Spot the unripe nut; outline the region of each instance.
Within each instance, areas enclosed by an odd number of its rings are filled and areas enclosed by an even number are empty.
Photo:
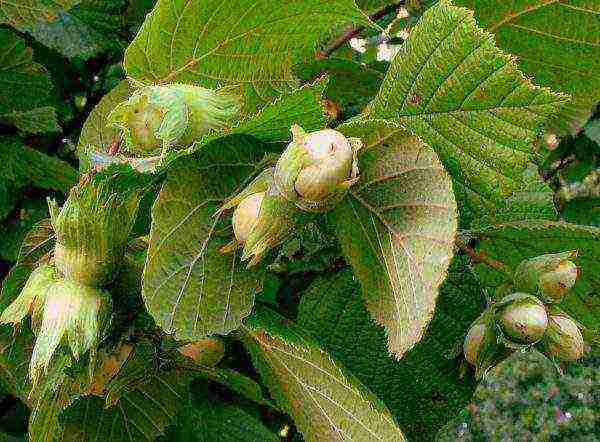
[[[584,353],[584,340],[578,326],[572,319],[565,315],[551,315],[549,319],[548,330],[541,343],[544,354],[552,358],[563,361],[575,361],[581,358]]]
[[[516,291],[530,293],[540,297],[545,303],[550,304],[560,303],[571,288],[575,285],[578,275],[578,269],[575,263],[569,259],[577,256],[577,251],[569,251],[565,252],[550,254],[546,254],[523,260],[518,266],[515,271],[514,278],[514,284]]]
[[[335,192],[341,183],[350,178],[354,154],[352,147],[347,138],[337,131],[330,129],[324,129],[307,135],[302,141],[302,145],[306,149],[311,165],[302,169],[299,173],[294,185],[295,190],[301,197],[316,201],[320,201],[325,199]]]
[[[501,329],[506,338],[515,343],[525,345],[532,344],[540,340],[546,331],[548,324],[548,316],[544,305],[533,297],[525,294],[517,293],[504,298],[500,303],[507,303],[499,309],[497,318]]]
[[[265,195],[265,192],[260,192],[258,193],[252,194],[243,200],[241,202],[236,208],[233,215],[232,221],[235,235],[237,240],[242,243],[246,241],[250,233],[257,223],[260,212],[261,205]]]

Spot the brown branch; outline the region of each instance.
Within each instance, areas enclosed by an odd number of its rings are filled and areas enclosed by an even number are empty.
[[[465,242],[456,239],[456,245],[468,255],[471,260],[473,264],[481,263],[486,265],[494,269],[506,274],[511,274],[510,268],[506,264],[502,262],[489,257],[488,253],[482,252],[478,252]]]
[[[324,59],[330,56],[333,52],[358,35],[367,27],[361,26],[359,27],[350,27],[341,35],[328,44],[324,50],[317,53],[315,58],[318,60]],[[405,0],[403,0],[396,3],[388,5],[385,7],[369,16],[369,19],[374,22],[384,17],[389,14],[396,12],[401,6],[405,4]]]

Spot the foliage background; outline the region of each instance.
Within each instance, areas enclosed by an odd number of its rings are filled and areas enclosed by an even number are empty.
[[[133,38],[154,2],[150,0],[100,0],[62,1],[59,7],[34,15],[46,17],[40,21],[27,14],[16,14],[0,0],[0,96],[0,276],[4,276],[15,262],[20,244],[26,231],[38,221],[47,217],[46,196],[55,196],[60,202],[77,178],[76,144],[85,119],[98,102],[124,78],[123,52]],[[492,377],[478,387],[474,401],[440,435],[441,440],[496,440],[498,434],[506,434],[513,440],[597,440],[600,430],[600,356],[590,353],[582,366],[571,366],[564,377],[559,377],[548,365],[531,355],[518,355],[503,364]],[[409,2],[410,17],[396,19],[393,13],[385,15],[378,20],[392,38],[384,39],[377,32],[365,31],[363,41],[341,45],[328,59],[295,67],[298,77],[308,82],[326,70],[329,74],[327,94],[332,115],[339,120],[356,115],[378,90],[392,54],[400,50],[405,35],[425,8],[435,2]],[[579,132],[562,131],[559,145],[544,151],[543,175],[552,188],[561,219],[570,222],[600,227],[600,114],[597,109],[590,115],[586,115]],[[297,295],[318,280],[317,273],[340,268],[340,253],[331,233],[312,225],[283,247],[271,268],[273,273],[262,296],[279,300],[286,316],[303,318],[303,311],[311,308],[310,289],[297,310]],[[28,411],[16,397],[4,394],[0,406],[0,429],[11,438],[23,439]],[[421,394],[429,390],[427,385],[409,385],[412,375],[409,364],[397,369],[397,381],[401,389],[388,391],[388,385],[370,386],[374,392],[393,404],[396,410],[402,410],[402,387]],[[214,415],[230,415],[231,422],[248,418],[264,421],[275,432],[288,422],[280,415],[265,415],[264,410],[245,404],[243,408],[225,408]],[[332,332],[319,337],[336,356],[367,379],[369,373],[361,361],[354,359],[345,340]],[[440,417],[428,416],[425,404],[418,419],[399,416],[408,434],[419,431],[419,422]],[[466,287],[447,285],[442,299],[458,304]],[[214,388],[196,395],[205,401],[213,395],[238,403],[229,393]],[[473,285],[478,285],[478,276],[462,256],[456,272],[470,275]],[[372,13],[391,3],[387,1],[358,1],[359,6]],[[385,338],[367,323],[363,324],[368,333],[359,342],[378,342]],[[212,420],[214,435],[227,432],[216,419]],[[343,308],[354,308],[351,287]],[[204,408],[197,404],[186,409],[189,414]],[[430,343],[439,344],[444,337],[432,336]],[[166,436],[178,437],[174,426]],[[477,311],[466,311],[467,322]],[[445,347],[458,337],[449,335]],[[441,322],[446,319],[441,312],[436,318]],[[446,374],[445,367],[435,367],[437,371]],[[336,36],[341,30],[332,30],[330,38]],[[461,401],[444,398],[451,405]],[[311,330],[308,316],[303,325]],[[292,429],[289,439],[299,438]],[[408,356],[417,359],[423,356],[415,353]]]

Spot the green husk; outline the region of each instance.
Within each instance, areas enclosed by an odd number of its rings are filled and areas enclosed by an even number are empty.
[[[193,85],[181,84],[147,86],[139,89],[126,101],[118,105],[107,117],[109,124],[120,130],[124,148],[133,154],[145,156],[163,154],[170,148],[189,146],[203,135],[215,130],[225,128],[241,108],[241,101],[226,90],[216,91]]]
[[[67,280],[62,280],[52,283],[46,290],[43,306],[40,311],[41,321],[37,335],[30,363],[29,373],[34,385],[40,376],[47,371],[52,357],[64,338],[68,344],[74,357],[77,359],[88,350],[95,349],[106,333],[112,313],[112,302],[109,294],[105,291],[83,285]]]
[[[512,354],[514,350],[504,345],[498,328],[495,322],[493,309],[489,309],[475,320],[469,329],[463,344],[463,351],[467,362],[474,366],[476,379],[482,379],[493,368]]]
[[[51,284],[59,280],[59,274],[55,266],[51,264],[42,264],[35,269],[29,277],[25,286],[18,297],[3,311],[0,317],[0,323],[3,324],[11,323],[15,325],[21,323],[26,316],[30,314],[34,314],[39,311],[44,302],[46,291]]]
[[[55,201],[49,200],[51,219],[56,235],[55,260],[57,268],[66,278],[82,284],[94,287],[103,287],[112,281],[123,258],[129,235],[135,221],[139,202],[150,181],[129,168],[121,166],[112,166],[88,180],[85,180],[72,189],[64,206],[60,209]]]

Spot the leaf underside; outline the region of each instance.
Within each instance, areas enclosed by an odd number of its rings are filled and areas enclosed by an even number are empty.
[[[313,335],[325,349],[383,401],[393,414],[409,440],[428,442],[434,440],[439,428],[455,416],[470,402],[476,385],[474,376],[461,372],[459,361],[447,357],[461,340],[470,324],[485,309],[485,296],[467,257],[460,255],[454,258],[445,281],[441,287],[438,303],[434,316],[422,340],[399,361],[388,354],[386,336],[382,329],[374,323],[365,307],[360,287],[349,269],[332,276],[324,275],[316,279],[302,296],[298,316],[298,323]]]
[[[404,436],[383,404],[351,376],[347,375],[329,356],[323,349],[303,335],[299,328],[288,323],[275,313],[257,307],[255,312],[244,327],[244,340],[264,381],[279,404],[289,413],[307,441],[405,441]]]
[[[360,160],[360,180],[352,187],[348,196],[330,215],[345,253],[348,258],[362,287],[368,309],[379,324],[384,326],[388,335],[390,352],[399,358],[420,340],[434,312],[439,287],[443,280],[452,255],[457,222],[456,204],[450,179],[434,151],[401,127],[384,121],[360,121],[346,124],[339,128],[345,135],[360,137],[365,145]]]

